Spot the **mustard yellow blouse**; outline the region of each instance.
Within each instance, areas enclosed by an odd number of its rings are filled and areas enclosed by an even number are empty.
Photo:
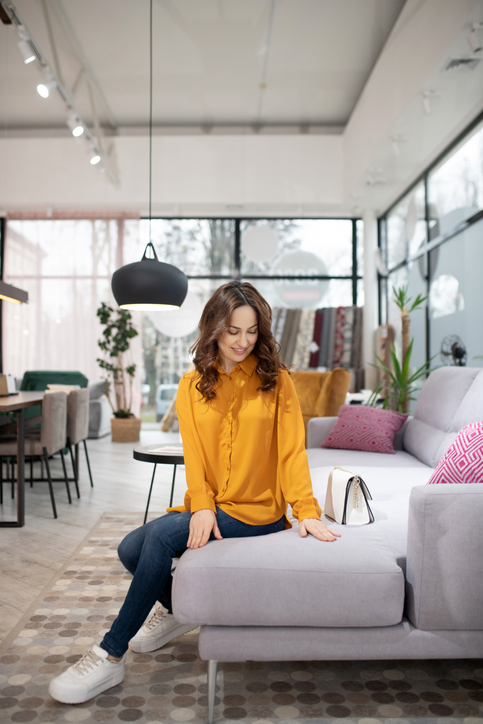
[[[184,453],[188,489],[185,495],[184,506],[167,509],[181,511],[220,508],[233,517],[250,525],[262,525],[278,521],[287,512],[287,503],[291,505],[294,518],[320,518],[321,510],[313,493],[306,452],[304,426],[297,396],[290,375],[285,371],[280,371],[276,389],[273,393],[257,392],[261,380],[256,372],[257,358],[252,354],[228,374],[218,365],[219,376],[216,398],[206,402],[196,388],[197,371],[185,374],[180,382],[177,397],[177,408]],[[285,527],[291,527],[288,519]]]

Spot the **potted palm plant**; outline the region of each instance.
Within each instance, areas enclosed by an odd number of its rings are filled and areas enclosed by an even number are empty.
[[[106,394],[114,415],[111,421],[112,440],[118,442],[135,442],[139,440],[141,420],[132,414],[132,391],[136,365],[125,361],[125,356],[129,349],[131,341],[138,333],[132,323],[131,313],[121,309],[115,310],[103,302],[97,310],[97,315],[103,327],[102,337],[98,341],[98,345],[103,353],[103,357],[97,359],[98,364],[106,373]]]
[[[376,354],[377,364],[373,364],[382,374],[382,380],[372,394],[368,404],[374,406],[382,394],[383,398],[382,409],[390,409],[404,413],[408,412],[410,400],[414,399],[412,395],[418,388],[416,382],[430,372],[430,365],[433,358],[426,362],[414,372],[411,368],[411,359],[414,339],[410,338],[410,313],[419,307],[428,298],[419,294],[414,301],[408,295],[408,287],[401,287],[397,289],[393,287],[394,300],[401,312],[402,334],[402,353],[400,362],[394,347],[390,348],[390,358],[391,366],[386,365]]]

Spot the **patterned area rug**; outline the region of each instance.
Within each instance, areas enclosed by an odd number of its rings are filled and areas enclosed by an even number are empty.
[[[47,690],[50,679],[79,658],[92,643],[97,643],[116,615],[131,579],[118,561],[116,550],[119,540],[139,523],[139,514],[104,516],[78,550],[67,567],[31,613],[27,614],[8,650],[0,658],[0,722],[152,722],[205,722],[207,717],[206,666],[197,656],[197,631],[182,636],[160,651],[149,654],[129,654],[125,682],[86,704],[71,706],[59,704],[50,698]],[[323,662],[265,663],[255,662],[220,664],[215,715],[216,722],[241,720],[250,724],[271,724],[277,722],[324,722],[342,718],[349,724],[405,723],[416,722],[483,724],[483,660],[446,661]]]

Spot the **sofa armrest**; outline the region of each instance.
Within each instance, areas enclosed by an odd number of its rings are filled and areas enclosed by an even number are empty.
[[[483,558],[481,554],[483,547],[483,484],[444,484],[413,487],[411,492],[409,505],[406,583],[406,615],[414,626],[423,630],[483,630]]]
[[[88,439],[96,439],[107,435],[111,433],[111,427],[112,409],[106,396],[103,396],[97,399],[90,400],[89,407],[89,418]]]
[[[326,438],[338,419],[338,417],[315,417],[309,420],[307,430],[307,448],[313,448],[320,447],[320,445]]]

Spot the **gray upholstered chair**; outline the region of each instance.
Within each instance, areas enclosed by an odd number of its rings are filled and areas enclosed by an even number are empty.
[[[67,429],[67,446],[70,453],[74,473],[74,477],[78,498],[79,496],[78,484],[79,476],[79,443],[83,442],[89,476],[91,487],[93,487],[93,482],[87,448],[86,440],[88,436],[89,424],[89,408],[90,396],[88,388],[71,390],[68,396]],[[72,449],[75,448],[75,456]]]
[[[45,392],[42,407],[41,424],[40,431],[25,435],[25,456],[40,457],[46,469],[52,507],[54,518],[58,518],[55,503],[52,480],[48,458],[55,453],[60,452],[62,463],[67,494],[69,503],[72,503],[63,450],[66,444],[67,402],[67,394],[62,391]],[[0,457],[17,457],[17,443],[15,438],[0,442]]]

